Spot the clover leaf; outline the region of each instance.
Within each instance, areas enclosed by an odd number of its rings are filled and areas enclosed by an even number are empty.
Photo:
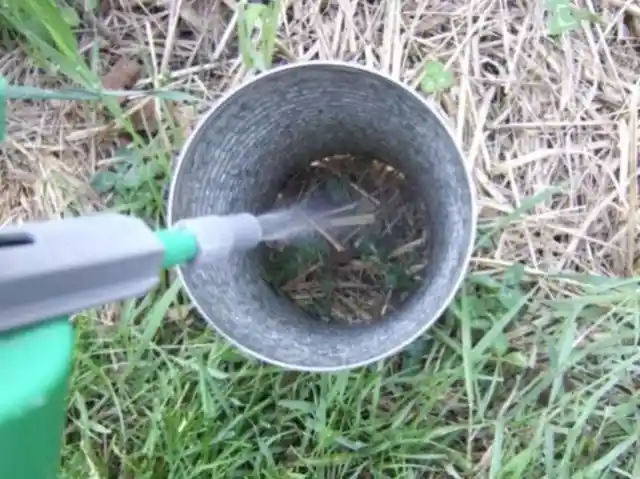
[[[575,14],[573,7],[568,0],[550,0],[549,5],[550,9],[549,10],[550,16],[548,26],[549,35],[558,35],[572,30],[578,26],[579,21]]]
[[[444,66],[440,61],[431,61],[426,64],[421,82],[421,86],[424,91],[428,93],[434,93],[443,91],[449,88],[453,83],[453,74],[448,70]]]

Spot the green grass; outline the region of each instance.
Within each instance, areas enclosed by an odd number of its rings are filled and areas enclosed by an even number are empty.
[[[335,374],[307,374],[287,372],[244,358],[190,315],[176,284],[165,284],[142,301],[125,304],[114,326],[103,325],[92,313],[77,318],[78,339],[60,477],[125,478],[376,478],[563,478],[640,477],[637,376],[640,327],[636,280],[618,281],[593,278],[530,278],[517,266],[495,275],[471,274],[445,318],[424,338],[398,357],[364,369]],[[122,152],[126,161],[116,176],[102,178],[102,186],[116,194],[116,207],[162,222],[162,187],[170,170],[170,158],[153,144],[139,138],[133,151]],[[35,27],[17,13],[11,1],[0,12],[38,59],[78,85],[89,88],[97,77],[68,38],[72,27],[51,11]],[[479,248],[490,248],[493,234],[525,211],[482,226]],[[46,0],[23,0],[20,5],[37,13]],[[541,198],[523,199],[524,211]]]
[[[167,302],[175,299],[175,288],[124,316],[118,326],[98,328],[89,317],[78,324],[79,340],[64,454],[63,477],[78,477],[97,470],[97,477],[230,477],[282,478],[512,477],[639,477],[640,459],[637,455],[639,400],[633,372],[640,356],[637,346],[638,316],[634,282],[604,291],[602,285],[584,286],[581,296],[547,303],[531,302],[536,286],[526,295],[514,284],[495,282],[496,278],[471,276],[445,319],[425,338],[402,356],[365,369],[324,375],[285,372],[244,358],[194,320],[182,320],[179,305],[169,306],[171,320],[162,319]],[[595,331],[577,347],[573,346],[581,332],[592,325]]]

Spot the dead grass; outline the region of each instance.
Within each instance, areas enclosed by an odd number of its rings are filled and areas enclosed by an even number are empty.
[[[539,2],[509,1],[440,2],[436,1],[322,2],[314,1],[287,2],[278,44],[278,61],[336,59],[359,62],[380,69],[416,87],[425,61],[438,58],[455,72],[456,87],[434,99],[454,125],[476,174],[483,221],[514,211],[531,197],[556,184],[562,189],[535,205],[518,223],[504,230],[495,244],[474,259],[476,266],[494,268],[518,261],[539,272],[571,270],[621,276],[634,271],[637,206],[634,177],[638,152],[637,112],[638,96],[632,94],[640,66],[639,44],[622,25],[623,15],[617,7],[603,8],[604,25],[588,25],[560,40],[546,36],[543,7]],[[88,56],[94,41],[104,47],[97,66],[103,75],[124,56],[137,57],[146,67],[136,86],[166,82],[176,88],[184,88],[203,98],[202,110],[221,92],[246,77],[237,52],[234,32],[236,16],[227,1],[181,1],[179,14],[162,3],[143,2],[143,6],[125,0],[104,3],[97,20],[112,35],[106,40],[89,30],[81,34],[81,44]],[[84,186],[101,164],[109,161],[120,141],[106,128],[107,120],[93,105],[64,102],[15,102],[9,106],[9,139],[4,146],[3,188],[0,197],[3,218],[52,216],[72,206],[82,211],[99,207]],[[6,52],[0,63],[0,71],[12,81],[41,86],[56,85],[60,81],[32,66],[22,50]],[[176,151],[180,147],[160,138],[155,147]]]

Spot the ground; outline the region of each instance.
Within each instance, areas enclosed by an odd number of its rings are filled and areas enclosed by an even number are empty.
[[[633,0],[584,1],[576,5],[596,13],[560,36],[549,36],[545,2],[524,0],[284,0],[276,45],[276,62],[340,59],[367,64],[418,88],[426,62],[437,60],[454,74],[451,88],[428,97],[441,108],[457,133],[475,177],[480,207],[478,242],[468,278],[445,318],[401,358],[346,373],[320,375],[288,373],[243,357],[193,316],[173,285],[161,288],[141,303],[112,306],[76,317],[78,340],[60,477],[123,478],[439,478],[640,477],[638,368],[640,325],[636,281],[638,194],[637,176],[640,51],[640,4]],[[101,210],[107,204],[162,222],[162,191],[175,153],[196,119],[221,93],[254,73],[243,64],[237,46],[233,0],[154,1],[112,0],[93,7],[77,25],[80,53],[91,71],[103,77],[123,58],[137,58],[144,67],[128,86],[126,63],[114,88],[165,86],[197,97],[195,108],[167,99],[149,102],[142,115],[115,123],[104,105],[86,101],[44,100],[9,101],[7,108],[7,133],[0,170],[1,221]],[[42,87],[68,86],[82,71],[37,56],[27,42],[5,49],[0,64],[2,74],[13,83]],[[125,138],[133,123],[140,131],[143,118],[153,134]],[[120,179],[103,173],[120,158],[126,160]],[[144,106],[138,98],[125,107]]]

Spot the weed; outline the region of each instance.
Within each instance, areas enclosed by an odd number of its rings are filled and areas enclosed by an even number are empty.
[[[238,35],[239,45],[244,64],[248,68],[254,68],[260,71],[267,71],[272,64],[281,4],[281,0],[276,0],[264,2],[251,2],[247,0],[242,0],[238,5],[239,16],[238,25]]]
[[[581,21],[586,21],[596,23],[601,21],[599,17],[586,8],[578,8],[574,6],[570,0],[551,0],[549,3],[549,10],[548,31],[550,35],[559,35],[573,30],[578,27]]]
[[[267,245],[266,278],[278,291],[302,309],[325,321],[339,321],[345,323],[374,322],[396,310],[418,287],[423,277],[430,248],[426,208],[404,174],[379,160],[348,155],[337,155],[314,162],[307,168],[295,174],[286,181],[274,208],[294,206],[319,210],[343,211],[335,215],[335,219],[358,218],[366,221],[344,227],[317,226],[318,233],[304,237],[297,241],[275,242]]]

